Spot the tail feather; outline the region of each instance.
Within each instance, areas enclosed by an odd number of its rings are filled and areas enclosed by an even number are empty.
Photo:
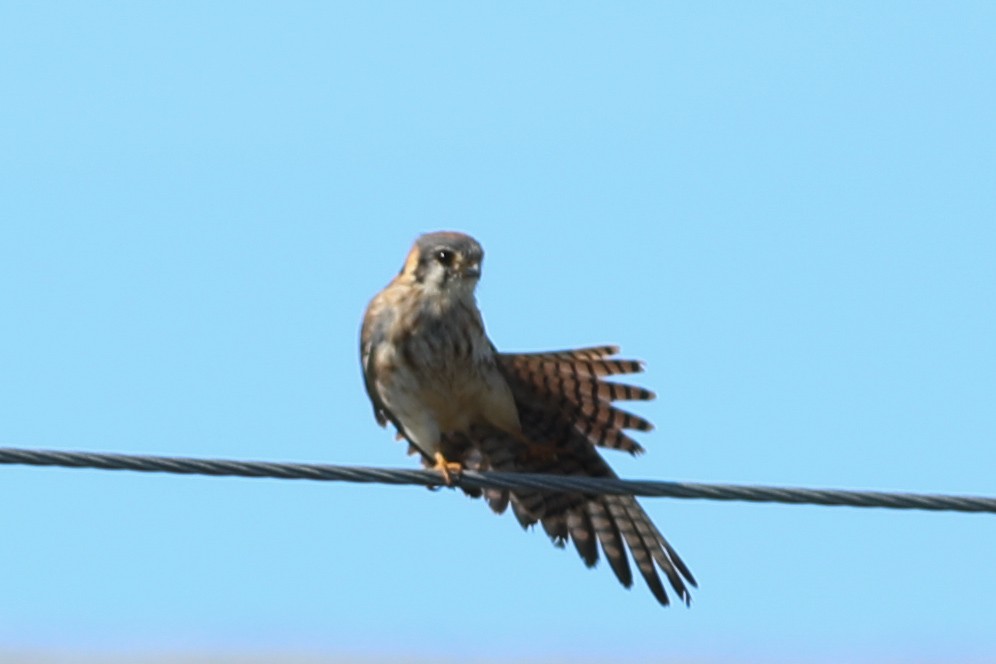
[[[669,600],[656,570],[650,548],[640,533],[639,528],[619,496],[607,496],[602,499],[624,539],[638,569],[656,599],[663,605],[667,605]]]
[[[570,537],[579,555],[587,567],[592,568],[598,561],[598,547],[595,532],[586,509],[573,509],[567,512],[567,524]]]
[[[606,508],[598,499],[587,502],[586,510],[604,555],[618,580],[625,587],[629,588],[632,584],[632,574],[625,551],[620,533],[619,527]]]

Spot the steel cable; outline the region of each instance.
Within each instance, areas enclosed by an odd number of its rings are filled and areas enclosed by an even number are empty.
[[[996,498],[948,495],[885,492],[656,481],[494,472],[479,473],[466,471],[455,478],[455,485],[468,488],[531,489],[537,490],[695,499],[943,511],[996,513]],[[0,448],[0,464],[119,470],[196,475],[434,486],[441,485],[441,476],[436,471],[363,467],[320,464],[248,461],[12,448]]]

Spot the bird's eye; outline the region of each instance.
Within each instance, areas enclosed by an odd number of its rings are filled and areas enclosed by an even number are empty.
[[[453,252],[449,250],[443,249],[436,252],[436,260],[444,266],[449,266],[453,263],[454,256]]]

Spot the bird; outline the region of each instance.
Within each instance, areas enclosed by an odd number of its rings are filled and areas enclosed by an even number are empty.
[[[618,358],[619,347],[608,345],[547,352],[500,353],[488,338],[475,296],[484,257],[482,246],[471,236],[454,230],[422,234],[414,242],[399,273],[368,304],[360,331],[360,355],[363,380],[378,424],[394,426],[397,438],[407,440],[410,454],[419,454],[424,466],[439,472],[444,485],[452,485],[463,470],[533,473],[610,478],[617,477],[598,449],[613,449],[636,455],[644,450],[626,431],[650,431],[653,427],[648,420],[615,406],[616,400],[647,401],[656,397],[650,390],[605,379],[643,371],[643,362]],[[483,498],[496,514],[510,509],[524,530],[539,524],[558,548],[570,541],[588,568],[599,562],[599,549],[620,583],[628,589],[634,582],[627,552],[659,605],[671,603],[658,571],[663,573],[679,600],[690,605],[690,587],[698,587],[691,572],[633,496],[464,488],[470,497]]]

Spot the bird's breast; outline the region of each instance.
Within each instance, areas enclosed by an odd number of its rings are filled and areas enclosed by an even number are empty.
[[[489,421],[505,428],[518,428],[518,420],[510,390],[498,369],[493,349],[475,310],[465,307],[452,307],[438,314],[424,311],[407,321],[400,320],[390,343],[383,347],[377,362],[383,367],[381,386],[387,403],[405,404],[400,410],[409,411],[417,409],[431,414],[441,432],[466,431],[474,422]]]

